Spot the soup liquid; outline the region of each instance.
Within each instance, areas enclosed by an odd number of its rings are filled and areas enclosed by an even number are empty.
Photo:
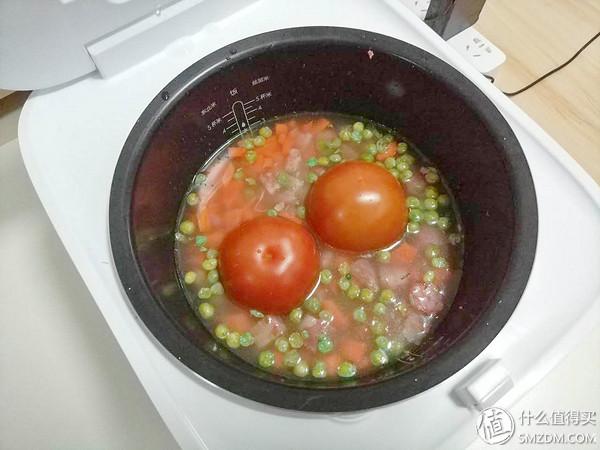
[[[463,249],[460,219],[451,194],[444,183],[442,175],[412,146],[386,128],[351,117],[328,114],[299,114],[266,122],[260,130],[231,142],[219,150],[198,173],[183,200],[177,225],[175,254],[179,277],[190,306],[215,339],[252,365],[284,376],[309,380],[357,378],[393,364],[410,363],[418,353],[418,347],[447,312],[456,293],[461,274]],[[358,255],[334,249],[318,241],[321,264],[321,277],[311,296],[287,315],[269,315],[240,306],[227,297],[219,280],[218,249],[225,235],[244,221],[264,214],[282,216],[306,225],[304,200],[312,183],[333,165],[352,160],[362,160],[385,167],[405,188],[410,221],[402,239],[386,250]],[[390,153],[390,142],[397,151]]]

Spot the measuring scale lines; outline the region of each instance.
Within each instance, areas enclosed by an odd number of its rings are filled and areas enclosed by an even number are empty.
[[[237,134],[242,135],[246,132],[250,132],[251,136],[253,136],[253,131],[252,127],[260,123],[263,119],[257,119],[255,114],[260,108],[255,105],[256,99],[245,102],[238,100],[231,105],[231,111],[230,111],[222,117],[226,122],[226,126],[224,129],[224,134]]]

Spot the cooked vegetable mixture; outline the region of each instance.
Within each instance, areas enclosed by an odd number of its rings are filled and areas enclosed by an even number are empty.
[[[249,363],[283,376],[317,380],[330,378],[349,379],[368,374],[390,364],[409,364],[420,345],[449,308],[460,281],[463,247],[460,221],[450,191],[445,187],[441,174],[414,148],[386,128],[345,116],[304,114],[264,123],[262,128],[227,145],[198,173],[184,199],[177,225],[175,254],[180,278],[191,307],[217,340]]]

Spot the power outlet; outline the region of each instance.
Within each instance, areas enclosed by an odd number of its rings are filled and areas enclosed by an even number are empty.
[[[409,9],[422,20],[426,19],[425,18],[431,2],[431,0],[398,0]]]
[[[506,61],[506,55],[473,27],[464,30],[451,38],[447,41],[459,54],[476,68],[481,73],[491,76],[496,69]]]

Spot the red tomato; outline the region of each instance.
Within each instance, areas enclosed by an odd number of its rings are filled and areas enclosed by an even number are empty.
[[[355,161],[350,161],[334,167],[323,174],[314,184],[308,194],[305,202],[307,221],[322,240],[333,247],[344,250],[359,252],[381,249],[395,242],[403,235],[407,222],[407,211],[403,187],[386,169],[371,163]]]
[[[220,274],[225,290],[230,298],[243,305],[270,314],[280,314],[287,313],[302,302],[316,285],[319,268],[319,257],[315,240],[306,228],[290,220],[279,217],[262,216],[243,223],[228,234],[221,245],[219,261]]]

